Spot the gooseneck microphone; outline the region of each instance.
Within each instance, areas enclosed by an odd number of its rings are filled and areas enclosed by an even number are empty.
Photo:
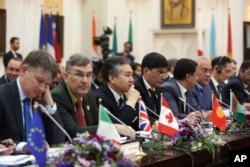
[[[43,105],[38,103],[38,105],[42,112],[46,114],[57,126],[67,137],[69,139],[70,143],[73,143],[73,141],[71,137],[70,136],[62,126],[51,116],[47,110]]]
[[[197,110],[194,108],[181,97],[177,97],[186,105],[188,105],[186,106],[190,108],[194,111],[198,111]],[[202,115],[201,115],[202,121],[204,121],[204,119]],[[201,113],[202,114],[202,111],[199,111]]]

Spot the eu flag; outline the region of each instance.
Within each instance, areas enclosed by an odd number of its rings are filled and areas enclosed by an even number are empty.
[[[32,126],[29,134],[28,135],[27,148],[31,154],[32,154],[35,156],[37,163],[39,166],[40,167],[45,167],[46,165],[46,151],[45,136],[43,123],[37,109],[34,109],[33,116]]]

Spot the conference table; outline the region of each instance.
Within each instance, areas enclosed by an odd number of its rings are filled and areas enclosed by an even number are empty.
[[[218,167],[229,166],[229,159],[230,151],[245,149],[249,148],[250,151],[250,135],[249,133],[247,134],[221,134],[222,139],[227,142],[223,147],[222,145],[220,150],[219,157],[214,161],[213,161],[212,155],[206,150],[205,149],[193,152],[184,152],[184,151],[171,148],[164,149],[158,150],[160,149],[146,149],[142,150],[148,155],[138,158],[137,161],[140,167],[163,167],[167,166],[180,167],[190,167],[195,166],[206,167]]]

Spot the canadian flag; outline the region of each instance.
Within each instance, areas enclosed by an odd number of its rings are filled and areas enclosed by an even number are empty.
[[[174,116],[166,100],[163,97],[161,98],[162,102],[161,107],[161,111],[160,115],[159,120],[158,130],[162,133],[172,136],[176,135],[179,131],[179,127],[177,121]]]

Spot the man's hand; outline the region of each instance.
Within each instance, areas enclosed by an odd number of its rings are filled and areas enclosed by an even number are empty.
[[[14,143],[12,139],[6,139],[5,141],[4,139],[0,145],[0,148],[7,148],[9,149],[1,153],[1,155],[9,155],[13,153],[14,153],[16,146],[16,144]]]
[[[132,140],[135,136],[135,131],[132,127],[120,124],[114,124],[114,125],[117,130],[119,134],[130,137]]]
[[[127,98],[126,104],[129,105],[134,108],[136,103],[138,100],[140,96],[140,94],[134,87],[133,85],[129,90],[129,91],[125,93],[125,94]]]

